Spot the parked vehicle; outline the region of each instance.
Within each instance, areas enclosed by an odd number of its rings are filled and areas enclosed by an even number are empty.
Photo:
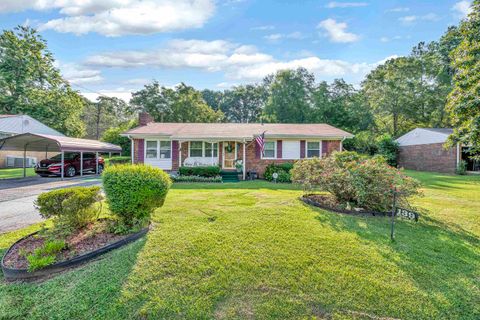
[[[41,176],[52,176],[50,175],[61,176],[61,153],[51,158],[42,160],[35,165],[35,173]],[[72,177],[80,173],[80,152],[65,152],[64,157],[64,177]],[[95,153],[83,153],[83,172],[95,172],[96,168],[96,158]],[[98,170],[100,174],[103,170],[104,166],[104,159],[100,156],[98,159]]]

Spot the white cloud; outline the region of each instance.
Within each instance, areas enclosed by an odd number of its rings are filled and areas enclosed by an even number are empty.
[[[271,25],[261,25],[263,26],[252,27],[251,30],[254,31],[265,31],[274,30],[275,28],[275,26]]]
[[[57,63],[56,66],[60,69],[63,76],[70,83],[74,85],[77,84],[89,84],[102,82],[104,80],[101,74],[100,70],[93,69],[82,66],[75,63]]]
[[[454,5],[452,8],[452,10],[456,12],[460,19],[461,18],[465,18],[472,10],[471,5],[471,1],[466,0],[462,0],[454,4]]]
[[[91,101],[96,101],[96,100],[100,95],[105,96],[112,97],[116,97],[121,99],[127,102],[131,99],[132,95],[133,89],[128,89],[124,88],[120,87],[122,88],[110,89],[100,90],[97,92],[80,92],[81,96],[82,95]]]
[[[337,8],[344,8],[359,7],[363,7],[368,6],[368,3],[364,2],[338,2],[332,1],[334,2],[329,2],[326,6],[326,8],[332,8],[330,9]]]
[[[81,34],[93,32],[108,36],[117,36],[129,34],[148,34],[180,30],[200,27],[213,15],[215,8],[215,0],[149,0],[145,1],[139,0],[107,0],[103,1],[91,0],[35,0],[31,1],[23,0],[1,0],[0,5],[0,12],[10,12],[26,10],[39,10],[56,9],[64,17],[50,20],[40,25],[39,30],[53,29],[59,32]]]
[[[277,33],[264,36],[265,39],[272,42],[276,42],[282,39],[287,39],[300,40],[305,38],[305,35],[298,31],[296,31],[291,33],[285,34]]]
[[[332,42],[346,43],[358,41],[359,40],[359,36],[353,33],[347,32],[346,30],[348,26],[346,23],[341,22],[337,22],[336,20],[330,18],[320,22],[317,27],[325,31]]]
[[[408,7],[397,7],[390,9],[386,10],[386,12],[406,12],[410,11],[410,8]]]
[[[141,67],[156,68],[193,68],[209,72],[223,72],[227,79],[237,83],[241,81],[258,81],[267,75],[282,69],[304,67],[322,78],[346,77],[360,80],[367,73],[379,63],[354,63],[342,60],[328,59],[323,59],[307,52],[302,58],[278,60],[271,55],[259,51],[253,46],[236,44],[222,40],[209,41],[197,40],[175,40],[158,49],[139,51],[127,51],[109,52],[89,57],[86,61],[86,65],[106,68],[110,67],[131,68]]]
[[[421,16],[413,15],[401,17],[399,19],[400,22],[405,25],[411,25],[419,21],[438,21],[440,18],[434,13],[429,13]]]

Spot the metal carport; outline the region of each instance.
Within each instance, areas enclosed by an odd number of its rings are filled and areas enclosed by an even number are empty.
[[[26,155],[27,151],[34,151],[57,152],[61,152],[61,178],[64,179],[64,152],[80,152],[80,175],[83,175],[83,152],[95,152],[97,161],[96,162],[96,174],[98,174],[98,156],[99,152],[106,153],[121,153],[121,147],[116,145],[95,140],[73,138],[62,136],[57,136],[40,134],[25,133],[1,139],[0,140],[0,150],[8,150],[23,151],[24,158],[23,161],[23,176],[26,177]]]

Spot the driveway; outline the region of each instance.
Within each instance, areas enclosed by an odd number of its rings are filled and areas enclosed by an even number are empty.
[[[80,186],[101,185],[101,180],[97,175],[71,178],[63,181],[59,178],[48,178],[36,177],[21,179],[10,179],[0,180],[0,233],[19,229],[38,222],[43,221],[33,204],[39,194],[51,190],[75,186]]]

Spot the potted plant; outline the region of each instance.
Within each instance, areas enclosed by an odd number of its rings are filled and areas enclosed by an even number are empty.
[[[241,173],[243,169],[243,160],[239,159],[240,160],[236,160],[235,166],[238,173]]]

